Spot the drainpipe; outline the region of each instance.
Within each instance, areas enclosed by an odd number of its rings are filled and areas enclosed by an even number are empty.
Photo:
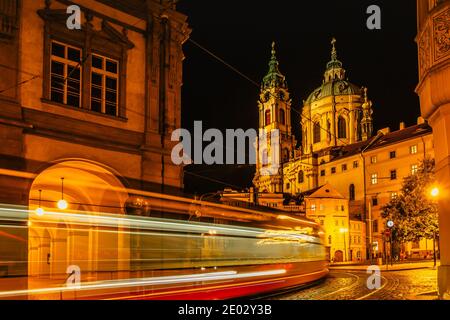
[[[372,226],[371,205],[369,202],[369,219],[366,219],[367,205],[367,193],[366,170],[366,166],[364,154],[367,150],[370,147],[378,140],[384,135],[380,130],[372,141],[367,144],[362,150],[360,154],[363,164],[363,189],[364,195],[363,199],[364,199],[363,205],[364,215],[364,219],[367,225],[367,230],[368,238],[366,235],[366,242],[369,242],[368,246],[370,261],[372,265],[372,241],[373,243],[372,234]]]

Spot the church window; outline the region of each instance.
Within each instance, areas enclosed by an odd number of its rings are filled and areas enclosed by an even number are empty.
[[[284,109],[280,109],[280,122],[283,126],[284,125],[286,124],[285,113]]]
[[[265,124],[266,126],[270,125],[271,121],[271,114],[270,110],[266,110],[265,113]]]
[[[301,170],[298,174],[298,183],[303,183],[304,181],[304,171]]]
[[[346,121],[343,117],[339,117],[338,122],[338,137],[339,139],[344,138],[344,139],[347,138],[347,132]]]
[[[283,160],[284,162],[289,161],[289,150],[287,149],[283,149]]]
[[[355,185],[353,184],[351,184],[349,188],[349,199],[350,201],[354,201],[355,199]]]
[[[267,166],[268,164],[268,152],[267,150],[263,150],[262,157],[262,164],[263,166]]]
[[[313,139],[314,143],[319,143],[321,140],[321,131],[320,122],[315,122],[313,126]]]

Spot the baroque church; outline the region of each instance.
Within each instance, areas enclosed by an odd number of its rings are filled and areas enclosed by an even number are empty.
[[[300,119],[301,141],[297,141],[292,128],[291,111],[298,112],[299,108],[293,107],[286,77],[281,73],[274,42],[272,47],[268,73],[263,78],[258,102],[259,130],[264,133],[256,143],[257,160],[256,171],[253,181],[254,187],[247,192],[225,190],[221,199],[226,203],[247,202],[305,216],[319,222],[325,230],[325,241],[332,261],[360,261],[371,258],[386,258],[394,252],[385,236],[387,227],[382,215],[382,207],[399,194],[404,177],[416,173],[423,158],[434,158],[433,129],[419,116],[415,125],[407,127],[402,121],[396,129],[385,128],[375,131],[373,127],[373,105],[369,98],[367,88],[348,82],[343,63],[339,60],[335,38],[331,42],[331,57],[326,66],[321,85],[311,93],[303,103]],[[407,253],[407,257],[430,258],[432,245],[429,240],[406,244],[400,251]]]

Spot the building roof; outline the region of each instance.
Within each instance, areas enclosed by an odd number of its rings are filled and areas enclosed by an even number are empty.
[[[404,129],[389,133],[383,136],[371,145],[368,150],[371,150],[379,148],[406,140],[415,138],[432,133],[432,129],[427,122],[421,124],[415,125]]]
[[[318,155],[331,154],[332,161],[334,161],[349,157],[360,153],[369,145],[365,152],[373,150],[397,143],[407,140],[416,138],[425,135],[432,134],[432,129],[427,122],[419,124],[404,129],[378,136],[373,137],[369,140],[343,146],[335,147],[331,147],[320,151]]]
[[[326,184],[319,187],[315,189],[311,190],[306,193],[303,195],[307,198],[322,198],[341,199],[345,199],[345,197],[337,191],[338,190],[331,185],[331,184],[327,183]]]

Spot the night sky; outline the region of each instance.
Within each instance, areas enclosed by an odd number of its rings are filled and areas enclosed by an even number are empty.
[[[321,85],[326,64],[330,60],[331,38],[337,38],[338,59],[342,61],[350,82],[369,88],[369,96],[374,104],[374,126],[376,130],[389,126],[393,130],[397,130],[400,122],[404,121],[408,125],[413,125],[420,114],[418,97],[414,91],[418,81],[416,35],[416,5],[414,0],[376,1],[354,0],[341,1],[325,0],[319,1],[213,0],[180,0],[177,7],[180,12],[188,15],[192,33],[190,38],[217,55],[256,82],[260,83],[268,68],[271,42],[276,41],[277,54],[281,71],[286,77],[293,102],[292,107],[301,112],[302,102],[314,89]],[[241,128],[245,129],[258,127],[257,101],[259,92],[258,88],[188,41],[185,45],[184,80],[182,102],[182,127],[192,131],[194,120],[203,120],[203,128],[234,129]],[[184,170],[206,178],[185,174],[185,188],[187,192],[200,194],[225,188],[226,184],[242,188],[250,186],[255,167],[247,166],[188,166]],[[372,4],[380,5],[382,12],[382,30],[368,30],[366,26],[366,8]],[[299,115],[293,111],[292,116],[295,136],[300,140]],[[205,178],[218,180],[224,183],[214,182]]]

